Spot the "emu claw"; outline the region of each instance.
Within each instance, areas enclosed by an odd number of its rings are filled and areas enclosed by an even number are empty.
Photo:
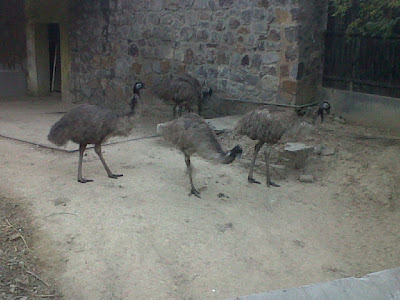
[[[251,183],[261,184],[262,183],[256,180],[252,177],[248,177],[248,182]]]
[[[267,186],[279,187],[281,186],[271,181],[269,182],[267,182]]]
[[[202,198],[200,196],[200,192],[199,192],[194,188],[192,188],[190,193],[189,196],[193,195],[192,194],[199,198]]]
[[[114,179],[118,179],[118,177],[122,177],[124,175],[122,174],[110,174],[109,177]]]
[[[81,178],[77,180],[79,181],[78,182],[82,183],[93,182],[93,180],[82,178]]]

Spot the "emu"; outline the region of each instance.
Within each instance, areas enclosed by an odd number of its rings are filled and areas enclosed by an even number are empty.
[[[270,174],[269,161],[272,145],[276,144],[281,139],[284,134],[293,133],[300,127],[298,116],[295,111],[285,109],[281,110],[276,108],[259,108],[248,113],[238,121],[234,129],[234,134],[243,136],[244,135],[258,142],[255,147],[248,176],[248,182],[260,184],[260,182],[254,179],[253,174],[255,163],[258,153],[265,143],[267,146],[265,152],[266,172],[267,186],[272,186],[279,187],[279,185],[271,181]],[[323,122],[324,113],[329,114],[330,110],[330,104],[324,101],[314,115],[314,123],[317,117],[321,116],[321,122]]]
[[[314,113],[313,120],[313,124],[316,124],[318,117],[320,116],[321,120],[321,124],[324,120],[324,114],[325,112],[328,116],[330,114],[330,110],[331,106],[330,106],[329,102],[325,101],[321,103],[318,108]]]
[[[186,73],[173,75],[170,79],[159,81],[153,86],[153,90],[156,95],[160,98],[165,101],[173,101],[175,105],[174,104],[173,111],[173,117],[176,118],[176,111],[178,107],[180,117],[183,106],[190,114],[193,105],[197,104],[199,116],[202,112],[202,105],[205,100],[212,95],[212,90],[211,88],[203,90],[199,81],[194,77]]]
[[[157,126],[157,133],[163,136],[163,138],[178,147],[184,154],[190,182],[191,188],[189,196],[192,194],[200,198],[200,192],[198,192],[193,183],[190,156],[197,152],[202,157],[217,163],[228,164],[234,161],[236,157],[241,155],[242,151],[241,147],[238,145],[229,151],[224,151],[219,143],[213,130],[198,114],[190,113],[179,118]]]
[[[135,118],[138,103],[140,102],[140,90],[144,88],[144,83],[140,82],[136,82],[133,89],[133,96],[130,102],[130,111],[126,114],[120,114],[108,109],[96,105],[84,104],[77,107],[71,110],[53,125],[48,136],[48,140],[59,146],[65,145],[69,140],[79,144],[78,182],[83,183],[92,182],[93,180],[82,178],[82,167],[83,155],[88,144],[94,144],[94,150],[99,157],[109,177],[115,179],[124,175],[121,174],[113,174],[107,165],[103,157],[101,149],[101,144],[111,137],[116,136],[125,136],[129,135],[133,127],[133,122]]]

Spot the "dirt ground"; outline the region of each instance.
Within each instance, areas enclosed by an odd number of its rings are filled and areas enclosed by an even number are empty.
[[[43,264],[34,253],[29,246],[33,238],[33,231],[30,218],[22,207],[13,199],[8,199],[0,198],[0,299],[4,300],[21,299],[25,300],[32,299],[42,299],[46,298],[57,299],[61,299],[60,294],[56,292],[51,284],[43,279],[38,275],[42,270]]]
[[[264,184],[262,157],[257,167],[255,177],[263,182],[260,186],[247,183],[248,164],[254,142],[244,139],[235,142],[229,133],[220,137],[227,148],[239,143],[245,146],[244,158],[229,165],[214,165],[200,158],[193,157],[195,182],[203,198],[188,197],[189,187],[183,156],[159,137],[105,146],[103,152],[111,170],[125,174],[118,180],[109,179],[92,149],[85,156],[83,170],[85,176],[95,181],[87,184],[76,183],[78,154],[54,151],[7,139],[0,138],[1,229],[0,267],[3,273],[0,293],[17,296],[48,295],[57,299],[61,293],[65,299],[220,299],[286,288],[351,276],[359,276],[400,265],[400,174],[400,146],[398,141],[379,139],[362,139],[358,135],[391,136],[388,132],[342,124],[330,119],[302,141],[309,145],[322,145],[336,152],[332,155],[312,154],[303,170],[278,170],[272,173],[274,181],[280,184],[280,188],[269,188]],[[144,114],[134,136],[145,136],[155,131],[155,125],[163,118]],[[45,137],[50,129],[45,121],[37,121],[36,134]],[[300,183],[297,178],[303,173],[314,175],[314,183]],[[11,260],[17,262],[15,278],[4,269]],[[20,228],[30,250],[14,230]],[[280,165],[279,156],[275,150],[271,161]],[[29,289],[24,295],[18,287],[11,291],[11,284]]]

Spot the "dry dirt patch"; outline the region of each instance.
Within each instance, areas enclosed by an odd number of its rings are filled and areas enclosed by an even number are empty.
[[[44,267],[43,262],[37,258],[31,250],[30,247],[33,234],[33,230],[30,218],[24,209],[14,199],[4,198],[0,196],[0,299],[9,300],[19,299],[23,300],[34,299],[60,299],[62,298],[56,290],[51,282],[43,279],[42,271]]]

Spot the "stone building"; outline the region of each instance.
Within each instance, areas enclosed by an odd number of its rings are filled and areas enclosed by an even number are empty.
[[[53,70],[65,101],[98,103],[113,106],[124,102],[131,94],[134,81],[138,79],[151,83],[152,77],[175,72],[187,71],[212,87],[220,97],[297,104],[302,104],[314,101],[322,79],[322,61],[327,14],[327,0],[96,0],[53,1],[49,0],[2,0],[0,4],[0,36],[3,41],[0,45],[0,74],[8,72],[22,74],[26,81],[26,91],[31,94],[46,94],[51,87]],[[0,76],[0,81],[11,80],[9,75]],[[58,61],[54,59],[57,53]]]

